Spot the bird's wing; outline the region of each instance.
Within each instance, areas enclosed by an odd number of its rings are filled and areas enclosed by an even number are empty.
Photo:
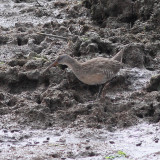
[[[117,61],[108,59],[106,58],[97,58],[93,59],[83,63],[83,66],[82,64],[84,72],[87,71],[85,72],[89,71],[90,73],[99,74],[97,73],[110,74],[116,74],[119,70],[121,67],[121,63]]]

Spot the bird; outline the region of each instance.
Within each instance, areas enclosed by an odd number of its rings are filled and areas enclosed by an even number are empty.
[[[109,58],[99,57],[88,60],[85,62],[80,62],[70,56],[66,54],[61,55],[52,63],[47,68],[47,70],[51,68],[51,67],[55,67],[60,64],[68,66],[79,80],[84,83],[88,85],[100,85],[104,84],[109,81],[116,76],[120,69],[123,65],[121,61],[122,53],[123,52],[118,52],[113,58]]]

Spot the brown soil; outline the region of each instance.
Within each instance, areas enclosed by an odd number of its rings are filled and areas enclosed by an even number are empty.
[[[113,132],[114,131],[136,125],[143,122],[156,123],[160,122],[160,77],[159,73],[160,63],[160,24],[160,2],[156,0],[149,1],[145,0],[108,0],[94,1],[90,0],[76,1],[66,1],[40,0],[37,2],[30,0],[13,0],[4,1],[0,2],[1,11],[0,24],[0,117],[1,121],[0,126],[1,130],[9,132],[15,129],[24,130],[44,129],[47,131],[56,127],[64,129],[72,128],[73,130],[90,129],[106,129]],[[60,54],[65,53],[70,55],[80,61],[83,61],[100,56],[111,58],[120,50],[124,51],[123,58],[124,67],[117,76],[117,78],[110,86],[107,90],[105,98],[103,102],[96,100],[99,86],[89,86],[79,81],[72,72],[65,66],[61,66],[45,71],[48,65]],[[79,154],[71,154],[67,153],[67,157],[75,159],[79,157],[99,157],[95,152],[90,151]],[[63,154],[57,152],[51,155],[52,158],[63,158]],[[61,36],[66,39],[51,37],[46,34]],[[45,159],[45,155],[42,155],[42,159]]]

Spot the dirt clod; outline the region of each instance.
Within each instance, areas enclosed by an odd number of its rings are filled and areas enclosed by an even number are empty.
[[[103,159],[112,153],[114,154],[119,150],[125,150],[130,159],[158,159],[159,130],[154,130],[156,125],[160,122],[160,51],[160,36],[159,32],[160,14],[160,2],[156,0],[85,0],[81,1],[75,0],[66,1],[62,0],[58,1],[46,0],[9,0],[7,1],[1,0],[0,5],[0,105],[0,144],[1,159],[39,159]],[[84,84],[77,79],[70,67],[62,65],[48,69],[47,68],[59,55],[64,54],[70,55],[78,61],[83,62],[93,58],[100,57],[110,58],[114,57],[118,53],[122,53],[122,57],[115,58],[115,60],[122,61],[123,66],[119,73],[109,83],[106,88],[103,100],[98,98],[99,86],[91,86]],[[151,145],[147,151],[142,154],[138,148],[144,150],[144,146],[152,143],[153,152],[150,151]],[[149,126],[146,130],[146,122]],[[153,131],[150,135],[149,129]],[[59,35],[61,38],[54,37]],[[145,132],[144,136],[140,135]],[[135,155],[132,154],[134,149]]]

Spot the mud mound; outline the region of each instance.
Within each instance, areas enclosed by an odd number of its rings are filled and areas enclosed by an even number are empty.
[[[150,78],[156,75],[159,68],[159,48],[160,44],[159,40],[158,25],[159,18],[158,6],[159,2],[155,1],[151,3],[148,1],[131,1],[127,0],[123,1],[92,1],[84,0],[82,4],[78,2],[48,1],[46,3],[42,2],[24,1],[12,1],[16,10],[14,10],[14,16],[20,10],[19,18],[21,22],[13,20],[13,25],[1,26],[0,45],[1,50],[0,75],[0,97],[1,115],[9,115],[11,110],[16,116],[15,122],[25,126],[29,125],[41,128],[57,125],[66,126],[78,126],[78,125],[96,128],[100,128],[104,126],[111,130],[120,127],[127,127],[136,124],[143,119],[158,123],[159,117],[158,107],[159,103],[158,93],[155,94],[154,104],[148,101],[146,97],[151,100],[151,93],[159,90],[159,78]],[[69,54],[81,62],[94,57],[101,56],[110,58],[120,51],[124,52],[122,59],[124,67],[120,72],[117,79],[110,86],[107,90],[105,98],[103,102],[96,100],[99,86],[88,86],[79,81],[71,71],[66,66],[62,66],[45,71],[46,67],[59,55],[63,53]],[[12,18],[12,14],[8,14],[8,20]],[[9,4],[9,9],[14,9]],[[22,20],[26,17],[26,21]],[[1,6],[4,6],[4,1]],[[54,37],[59,36],[59,38]]]
[[[133,26],[135,22],[139,19],[143,21],[151,20],[154,23],[156,23],[160,20],[158,19],[155,20],[155,19],[159,14],[157,11],[158,7],[158,3],[156,0],[151,2],[152,1],[139,1],[135,0],[135,1],[126,0],[122,1],[123,0],[117,1],[119,0],[114,0],[100,1],[102,2],[96,1],[84,0],[83,3],[83,5],[91,10],[91,15],[92,19],[96,21],[100,24],[105,23],[108,21],[109,17],[116,17],[116,21],[119,21],[123,23],[127,23]]]
[[[65,158],[80,159],[103,159],[111,153],[124,149],[128,152],[124,158],[135,159],[154,159],[159,154],[158,145],[158,124],[160,121],[160,77],[159,73],[160,65],[160,36],[159,32],[160,14],[160,2],[156,0],[85,0],[81,1],[75,0],[66,1],[52,0],[1,0],[0,5],[0,105],[0,145],[1,159],[41,159]],[[55,68],[46,69],[58,56],[65,53],[69,55],[81,62],[97,57],[114,58],[120,61],[122,58],[123,67],[113,80],[107,85],[103,100],[97,98],[100,86],[91,86],[84,84],[78,80],[68,66],[59,66]],[[122,57],[116,57],[116,53],[122,53]],[[147,125],[139,124],[148,122],[153,126]],[[148,145],[148,150],[144,151],[144,146]],[[138,154],[137,158],[133,152]],[[119,139],[119,143],[115,140]]]

